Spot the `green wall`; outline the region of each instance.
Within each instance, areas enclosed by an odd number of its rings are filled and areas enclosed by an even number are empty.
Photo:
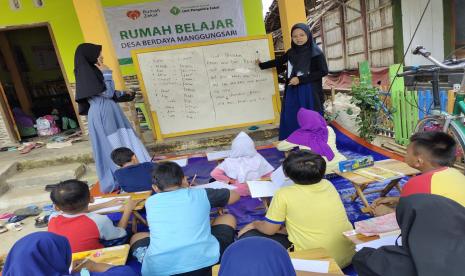
[[[65,72],[70,82],[74,82],[74,76],[73,72],[74,66],[74,53],[76,46],[84,41],[83,37],[75,11],[72,0],[46,0],[43,7],[38,8],[34,6],[33,1],[21,0],[22,8],[18,10],[12,10],[9,5],[9,1],[5,0],[0,0],[0,27],[19,26],[28,24],[45,23],[50,24],[53,35],[55,39],[59,54],[65,68]]]

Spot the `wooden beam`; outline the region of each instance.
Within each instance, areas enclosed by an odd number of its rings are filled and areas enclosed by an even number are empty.
[[[32,103],[30,97],[21,77],[21,73],[19,69],[15,60],[15,55],[11,48],[11,46],[6,36],[5,32],[0,32],[0,50],[3,54],[4,59],[7,67],[10,73],[13,84],[15,88],[16,94],[22,109],[26,114],[32,115],[31,106],[32,108]]]

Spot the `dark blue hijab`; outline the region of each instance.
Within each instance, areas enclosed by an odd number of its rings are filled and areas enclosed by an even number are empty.
[[[17,241],[8,254],[2,274],[4,276],[59,276],[70,275],[69,270],[72,258],[71,248],[68,241],[65,237],[48,232],[37,232],[26,236]],[[135,276],[137,275],[129,266],[115,266],[104,272],[99,273],[93,272],[89,274],[93,276],[103,275],[122,276]],[[78,272],[71,275],[80,275]]]
[[[26,236],[17,241],[9,253],[6,260],[3,272],[3,276],[20,276],[39,275],[56,276],[69,275],[69,270],[71,263],[72,254],[68,240],[62,236],[47,232],[37,232]]]
[[[251,275],[258,276],[268,276],[272,275],[289,276],[295,276],[296,274],[289,256],[287,252],[282,245],[270,239],[261,237],[252,237],[242,239],[229,246],[222,257],[219,275],[222,276],[247,276]]]
[[[304,31],[307,36],[307,41],[304,45],[300,45],[295,44],[291,37],[291,48],[287,51],[287,55],[290,63],[292,64],[293,68],[292,67],[291,77],[297,76],[297,71],[304,75],[310,74],[311,67],[311,61],[313,57],[323,54],[321,50],[316,44],[311,33],[310,29],[307,24],[302,23],[298,23],[293,26],[291,30],[291,35],[297,29]]]

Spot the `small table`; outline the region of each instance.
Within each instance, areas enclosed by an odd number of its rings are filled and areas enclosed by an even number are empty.
[[[113,195],[115,194],[110,194],[101,196],[101,198],[109,198],[116,197],[114,198],[125,196],[130,196],[132,200],[139,201],[137,200],[142,200],[135,208],[132,213],[133,215],[131,225],[132,223],[132,229],[133,233],[137,233],[137,222],[138,220],[144,224],[144,225],[148,226],[147,222],[138,211],[144,208],[145,206],[145,200],[149,198],[153,192],[149,191],[145,191],[143,192],[137,192],[121,194]],[[112,212],[104,213],[98,213],[101,214],[116,213],[125,211],[124,210],[124,206],[123,205],[120,209]]]
[[[333,274],[340,275],[344,275],[341,269],[333,258],[329,256],[328,252],[323,248],[318,248],[314,249],[305,250],[301,251],[289,252],[290,257],[299,259],[310,260],[329,261],[329,268],[328,273]],[[212,269],[212,275],[217,276],[219,272],[220,265],[215,265]]]
[[[375,183],[381,181],[378,179],[365,177],[355,172],[345,172],[335,171],[335,173],[350,181],[354,187],[356,191],[351,197],[352,201],[355,201],[359,196],[365,206],[361,211],[365,213],[370,213],[370,206],[365,196],[367,194],[376,193],[380,192],[380,197],[384,197],[391,189],[395,187],[397,189],[401,192],[401,188],[399,184],[400,177],[393,179],[382,189],[368,192],[363,191],[368,188],[370,184]],[[397,160],[391,159],[386,159],[388,160],[376,161],[373,166],[376,167],[388,170],[397,172],[405,176],[409,176],[417,174],[421,172],[411,167],[405,163]]]
[[[100,263],[104,263],[112,265],[125,265],[126,263],[130,248],[131,247],[127,244],[123,245],[111,247],[94,250],[79,252],[72,254],[72,261],[81,260],[87,258],[95,262]]]

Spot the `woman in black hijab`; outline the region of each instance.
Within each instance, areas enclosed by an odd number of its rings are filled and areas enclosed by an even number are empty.
[[[422,194],[401,198],[396,210],[397,221],[401,229],[402,246],[384,246],[378,249],[364,248],[355,254],[353,258],[353,264],[359,276],[447,276],[454,276],[465,275],[464,261],[465,257],[465,208],[455,201],[438,195]]]
[[[302,22],[293,26],[291,32],[292,39],[291,48],[282,56],[272,60],[258,64],[261,69],[266,69],[281,66],[287,62],[287,78],[284,99],[282,104],[279,135],[279,140],[286,140],[290,134],[299,128],[297,120],[297,113],[300,108],[313,110],[323,115],[323,107],[324,97],[322,87],[322,78],[328,74],[328,69],[324,54],[315,42],[308,26]]]
[[[79,114],[84,115],[88,115],[88,127],[93,149],[93,155],[95,162],[100,185],[101,192],[106,193],[112,192],[116,187],[113,175],[114,171],[118,168],[111,159],[111,152],[115,149],[121,147],[126,147],[132,150],[140,162],[146,162],[150,161],[150,157],[144,146],[136,135],[132,127],[119,106],[116,102],[129,101],[134,99],[134,95],[127,94],[120,91],[115,90],[112,76],[112,72],[103,62],[103,58],[101,54],[102,46],[88,43],[83,43],[78,46],[75,53],[75,67],[74,71],[76,79],[76,94],[75,99],[79,106]]]

